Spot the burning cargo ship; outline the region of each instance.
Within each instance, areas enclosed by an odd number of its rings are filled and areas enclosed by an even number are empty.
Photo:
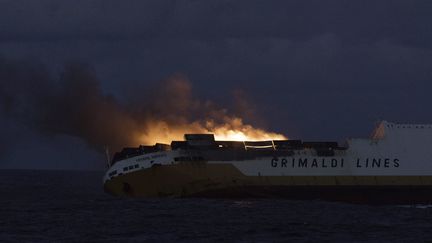
[[[228,198],[251,197],[279,197],[293,199],[315,199],[373,203],[432,203],[432,125],[418,124],[399,124],[383,121],[377,125],[370,138],[362,138],[348,139],[342,146],[336,142],[309,142],[297,140],[245,141],[217,141],[212,134],[185,134],[185,141],[172,141],[171,145],[159,144],[134,148],[126,148],[115,155],[103,179],[105,191],[113,195],[133,197],[223,197]]]

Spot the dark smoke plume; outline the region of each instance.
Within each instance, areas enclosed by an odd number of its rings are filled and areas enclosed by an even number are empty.
[[[98,149],[103,149],[104,145],[110,145],[116,148],[129,144],[130,131],[136,129],[135,121],[127,111],[116,102],[114,98],[102,93],[99,82],[90,68],[82,64],[68,64],[59,80],[53,79],[43,67],[27,63],[9,62],[3,61],[0,65],[0,81],[1,109],[4,116],[17,121],[45,134],[65,134],[79,137],[85,140],[91,146]]]
[[[0,113],[4,119],[11,119],[28,127],[46,135],[64,134],[81,138],[98,151],[102,151],[105,146],[109,146],[113,150],[118,150],[122,147],[129,146],[136,146],[143,143],[168,142],[174,139],[180,139],[184,133],[193,132],[212,132],[216,131],[225,136],[232,135],[233,131],[238,131],[252,137],[260,137],[273,135],[284,137],[280,135],[266,132],[243,123],[242,119],[229,113],[226,109],[222,109],[212,102],[199,100],[193,97],[191,84],[185,76],[176,74],[162,81],[156,86],[142,91],[142,98],[125,103],[118,102],[115,97],[103,93],[100,83],[91,67],[80,63],[72,63],[65,65],[64,70],[59,77],[53,77],[43,66],[25,62],[0,60]],[[239,107],[252,116],[253,111],[247,107],[247,102],[239,103]],[[243,100],[242,93],[237,93],[238,99]]]

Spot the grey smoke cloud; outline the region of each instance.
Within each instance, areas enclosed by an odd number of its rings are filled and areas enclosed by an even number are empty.
[[[88,145],[101,152],[107,146],[116,151],[125,146],[136,146],[141,142],[149,142],[145,139],[139,140],[138,132],[144,135],[152,132],[161,121],[166,127],[180,127],[181,132],[200,132],[210,118],[214,124],[224,124],[233,114],[208,100],[201,100],[195,97],[192,89],[192,85],[185,75],[175,74],[161,81],[156,85],[139,92],[140,98],[123,102],[118,101],[114,96],[106,94],[102,91],[101,84],[93,69],[87,65],[80,63],[70,63],[66,65],[59,78],[45,70],[43,66],[27,62],[13,61],[2,59],[0,63],[0,93],[2,98],[0,103],[3,119],[8,119],[48,136],[67,135],[83,139]],[[237,95],[235,101],[242,106],[246,106],[246,99]],[[166,131],[168,137],[170,131]]]

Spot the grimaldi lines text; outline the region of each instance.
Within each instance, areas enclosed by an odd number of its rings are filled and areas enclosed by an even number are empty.
[[[343,168],[345,162],[344,158],[312,158],[314,159],[306,158],[278,158],[276,157],[271,160],[271,166],[274,167],[288,168],[289,167],[293,168],[297,167],[304,168]],[[361,159],[359,158],[354,161],[349,162],[356,165],[355,166],[359,168],[363,167],[380,168],[385,168],[400,167],[399,159],[395,158],[394,159],[386,158],[371,158]]]
[[[215,141],[213,134],[186,134],[184,141],[172,141],[170,145],[164,144],[126,148],[115,155],[104,178],[104,187],[107,193],[120,196],[138,197],[280,197],[298,199],[312,199],[339,200],[357,202],[372,202],[399,203],[422,202],[432,203],[432,125],[424,124],[400,124],[382,121],[375,128],[370,138],[360,138],[348,139],[342,144],[335,142],[310,142],[297,140],[245,141]]]

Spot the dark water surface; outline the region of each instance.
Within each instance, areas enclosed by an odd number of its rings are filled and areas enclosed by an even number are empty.
[[[432,240],[432,209],[426,205],[409,206],[374,206],[314,201],[262,200],[234,200],[178,199],[160,199],[144,200],[115,198],[104,193],[102,189],[102,172],[38,171],[24,171],[0,170],[0,242],[161,242],[184,241],[208,242],[223,241],[258,242],[390,242],[423,242]]]

